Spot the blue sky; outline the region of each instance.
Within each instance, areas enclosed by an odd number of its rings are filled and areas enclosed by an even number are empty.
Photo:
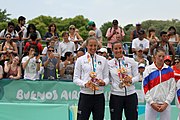
[[[8,13],[9,13],[11,14],[10,18],[17,18],[21,15],[25,16],[28,20],[32,19],[40,15],[48,15],[54,17],[61,17],[65,18],[74,17],[77,15],[84,15],[84,17],[89,19],[95,21],[98,27],[99,27],[104,23],[110,21],[112,21],[114,18],[118,20],[122,27],[130,23],[134,23],[133,24],[152,19],[153,20],[163,20],[180,19],[180,0],[64,0],[66,1],[60,0],[6,0],[0,0],[1,5],[1,9],[6,9]]]

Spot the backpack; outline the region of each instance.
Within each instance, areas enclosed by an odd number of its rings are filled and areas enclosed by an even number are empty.
[[[3,37],[5,37],[7,30],[8,29],[5,29],[3,35]],[[16,30],[14,29],[13,33],[14,31],[14,33],[12,37],[15,38]]]

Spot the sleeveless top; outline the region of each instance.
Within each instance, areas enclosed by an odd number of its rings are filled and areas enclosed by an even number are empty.
[[[70,34],[68,38],[70,41],[77,40],[78,40],[77,36],[75,35],[72,37],[70,37]]]
[[[6,78],[10,78],[8,77],[12,75],[13,76],[17,76],[18,72],[18,65],[14,71],[11,69],[11,65],[9,71],[7,74]]]

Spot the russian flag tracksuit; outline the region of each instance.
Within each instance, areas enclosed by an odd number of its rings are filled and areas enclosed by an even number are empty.
[[[157,114],[158,112],[154,110],[151,106],[152,102],[153,103],[163,104],[165,101],[168,105],[168,107],[164,111],[160,113],[160,119],[163,120],[170,120],[170,111],[171,107],[170,105],[173,99],[174,99],[175,93],[176,83],[174,77],[174,73],[171,67],[170,67],[165,64],[164,63],[163,67],[159,70],[154,63],[149,66],[147,66],[144,72],[143,77],[143,90],[145,95],[146,105],[145,116],[145,120],[156,120]]]

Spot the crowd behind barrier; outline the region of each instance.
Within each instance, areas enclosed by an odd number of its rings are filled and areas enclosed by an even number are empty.
[[[88,40],[83,42],[83,40],[77,31],[75,32],[76,29],[74,25],[69,25],[69,31],[63,32],[62,37],[63,41],[59,41],[59,35],[56,31],[56,25],[52,23],[49,27],[48,31],[45,36],[41,38],[40,33],[36,29],[35,24],[29,24],[26,32],[23,24],[20,29],[19,35],[20,40],[18,40],[15,31],[11,31],[14,25],[11,21],[8,25],[8,28],[1,32],[0,40],[1,46],[1,57],[0,61],[2,66],[0,66],[0,80],[1,78],[3,69],[4,71],[4,76],[2,81],[0,81],[1,89],[1,98],[0,102],[15,102],[19,103],[23,102],[52,103],[73,104],[71,111],[75,114],[77,113],[77,101],[79,98],[79,88],[72,83],[73,76],[74,74],[74,70],[77,58],[87,53],[86,45],[89,45]],[[139,109],[140,107],[143,114],[144,112],[144,106],[140,106],[145,104],[144,96],[142,90],[141,83],[144,71],[146,66],[150,65],[154,60],[153,55],[155,51],[159,47],[165,50],[165,54],[167,55],[164,60],[166,65],[179,65],[180,58],[180,53],[177,52],[180,46],[180,42],[177,38],[177,35],[175,30],[162,31],[159,40],[155,35],[155,31],[150,29],[147,37],[146,32],[141,28],[137,29],[140,25],[136,25],[136,31],[132,31],[131,42],[122,42],[125,35],[123,29],[118,26],[118,21],[113,19],[112,27],[108,28],[106,35],[107,39],[108,39],[107,46],[102,46],[103,39],[101,31],[97,29],[95,24],[92,20],[88,22],[88,26],[92,31],[89,32],[90,39],[96,40],[97,46],[98,44],[96,54],[103,56],[108,60],[114,59],[115,54],[114,50],[112,53],[112,47],[116,42],[120,41],[121,46],[123,49],[123,55],[133,58],[138,63],[138,67],[137,76],[140,76],[139,82],[135,85],[138,96],[139,103]],[[108,104],[110,89],[109,85],[105,89],[105,93],[106,105]],[[106,82],[101,81],[103,86]],[[5,40],[1,37],[3,33]],[[10,78],[11,80],[6,80],[6,78]],[[26,33],[21,34],[24,30]],[[17,81],[12,80],[13,79],[17,79]],[[98,64],[102,64],[100,61]],[[20,78],[25,80],[19,80]],[[173,100],[173,105],[175,103]]]

